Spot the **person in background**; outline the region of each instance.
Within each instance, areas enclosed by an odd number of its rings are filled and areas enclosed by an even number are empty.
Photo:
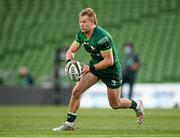
[[[125,45],[124,51],[125,55],[124,53],[123,68],[123,84],[127,83],[128,85],[129,83],[129,89],[128,98],[131,99],[133,95],[133,87],[136,79],[136,75],[139,68],[139,59],[138,55],[134,52],[134,45],[133,43],[129,43]]]
[[[25,67],[21,67],[18,69],[19,81],[19,86],[23,86],[24,87],[29,86],[33,86],[35,82],[32,76],[31,75]]]

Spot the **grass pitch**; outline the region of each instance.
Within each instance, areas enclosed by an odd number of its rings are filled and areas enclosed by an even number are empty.
[[[143,125],[138,128],[136,124],[135,113],[131,110],[126,110],[98,109],[81,109],[78,111],[78,115],[75,128],[75,131],[61,132],[54,132],[50,130],[59,125],[65,121],[66,115],[67,107],[55,106],[0,106],[0,137],[36,137],[125,137],[125,136],[129,137],[131,136],[135,137],[144,136],[142,137],[156,136],[154,137],[160,136],[165,137],[180,136],[180,109],[145,109],[145,121]]]

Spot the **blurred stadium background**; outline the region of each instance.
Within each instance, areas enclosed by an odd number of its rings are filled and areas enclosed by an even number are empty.
[[[138,72],[137,81],[135,88],[134,98],[141,98],[145,103],[145,108],[167,108],[178,107],[180,104],[180,7],[180,0],[0,0],[0,106],[0,127],[1,131],[0,136],[8,136],[7,130],[12,136],[20,136],[22,131],[25,131],[24,136],[32,134],[36,136],[43,136],[36,131],[44,124],[45,128],[40,130],[43,134],[52,127],[59,121],[59,115],[58,110],[55,106],[45,107],[20,107],[2,106],[5,105],[12,105],[21,104],[19,105],[32,104],[36,105],[43,104],[68,104],[71,89],[74,84],[68,80],[64,73],[64,64],[63,52],[58,61],[57,58],[59,55],[58,50],[62,51],[66,50],[74,39],[75,35],[79,30],[78,19],[78,15],[80,10],[86,7],[91,7],[96,11],[98,19],[98,24],[107,30],[112,35],[117,47],[120,57],[121,63],[123,56],[123,45],[129,41],[135,43],[135,50],[139,56],[141,65]],[[165,110],[147,109],[147,123],[143,129],[152,136],[155,134],[170,136],[179,134],[178,118],[179,109]],[[105,87],[100,83],[91,89],[89,89],[89,93],[82,98],[82,106],[87,107],[108,107],[108,102],[105,93]],[[36,81],[34,87],[27,87],[19,86],[18,68],[22,66],[26,67]],[[139,134],[144,137],[146,134],[135,129],[131,126],[123,125],[130,131],[124,131],[123,127],[117,124],[117,130],[115,131],[110,128],[104,128],[103,131],[98,131],[98,135],[102,135],[105,129],[108,136],[112,136],[109,131],[109,129],[115,134],[119,134],[123,131],[123,135],[135,136]],[[85,55],[83,47],[81,48],[76,57],[77,60],[87,63],[90,57]],[[88,130],[83,131],[84,137],[86,132],[90,135],[96,131],[89,127],[93,124],[89,124]],[[37,121],[42,123],[36,124],[36,127],[31,127],[36,115],[39,117]],[[66,109],[60,108],[61,119],[65,117]],[[102,110],[107,116],[105,117],[113,116],[109,111]],[[82,129],[84,127],[83,120],[79,119],[79,123]],[[125,118],[130,116],[129,112],[122,113]],[[93,110],[92,113],[99,115],[97,110]],[[116,113],[117,122],[122,120],[117,119],[119,111]],[[48,136],[55,136],[49,132]],[[87,110],[81,110],[85,114]],[[78,136],[82,136],[79,130]],[[9,131],[9,124],[10,126],[12,131]],[[41,119],[47,123],[43,123]],[[166,111],[166,116],[163,116]],[[51,121],[46,121],[51,118]],[[121,130],[119,133],[119,126]],[[156,118],[158,113],[159,117]],[[24,121],[21,121],[23,117]]]
[[[60,59],[60,64],[56,65],[57,52],[59,48],[62,50],[66,50],[74,39],[75,34],[79,31],[78,16],[80,10],[86,7],[92,7],[97,12],[98,20],[98,24],[111,33],[118,49],[121,62],[122,60],[124,44],[130,41],[135,44],[135,49],[140,58],[141,66],[138,72],[137,83],[140,84],[149,83],[153,84],[160,83],[174,83],[178,84],[180,81],[180,57],[179,53],[180,49],[180,24],[180,0],[150,0],[146,1],[142,0],[112,0],[114,1],[106,0],[88,0],[86,1],[82,0],[74,1],[68,0],[64,1],[60,0],[0,0],[0,73],[1,85],[9,89],[3,91],[11,91],[19,86],[18,83],[18,68],[22,66],[26,67],[35,80],[35,87],[38,88],[33,91],[37,91],[41,88],[51,88],[57,91],[61,88],[70,88],[74,84],[68,80],[64,73],[64,58]],[[80,61],[87,63],[89,56],[84,56],[84,50],[82,47],[76,57]],[[17,89],[17,91],[25,91]],[[27,88],[27,91],[32,91]]]

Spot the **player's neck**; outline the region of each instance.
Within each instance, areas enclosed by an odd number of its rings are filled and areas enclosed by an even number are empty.
[[[92,35],[96,26],[95,24],[90,31],[85,34],[87,38],[90,38]]]

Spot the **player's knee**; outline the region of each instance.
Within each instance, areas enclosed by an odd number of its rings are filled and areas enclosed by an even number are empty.
[[[119,109],[119,105],[117,104],[112,103],[114,104],[112,104],[110,103],[111,108],[114,109]]]
[[[76,87],[77,88],[73,88],[72,92],[72,96],[76,98],[79,98],[81,94],[82,93],[80,89]]]

